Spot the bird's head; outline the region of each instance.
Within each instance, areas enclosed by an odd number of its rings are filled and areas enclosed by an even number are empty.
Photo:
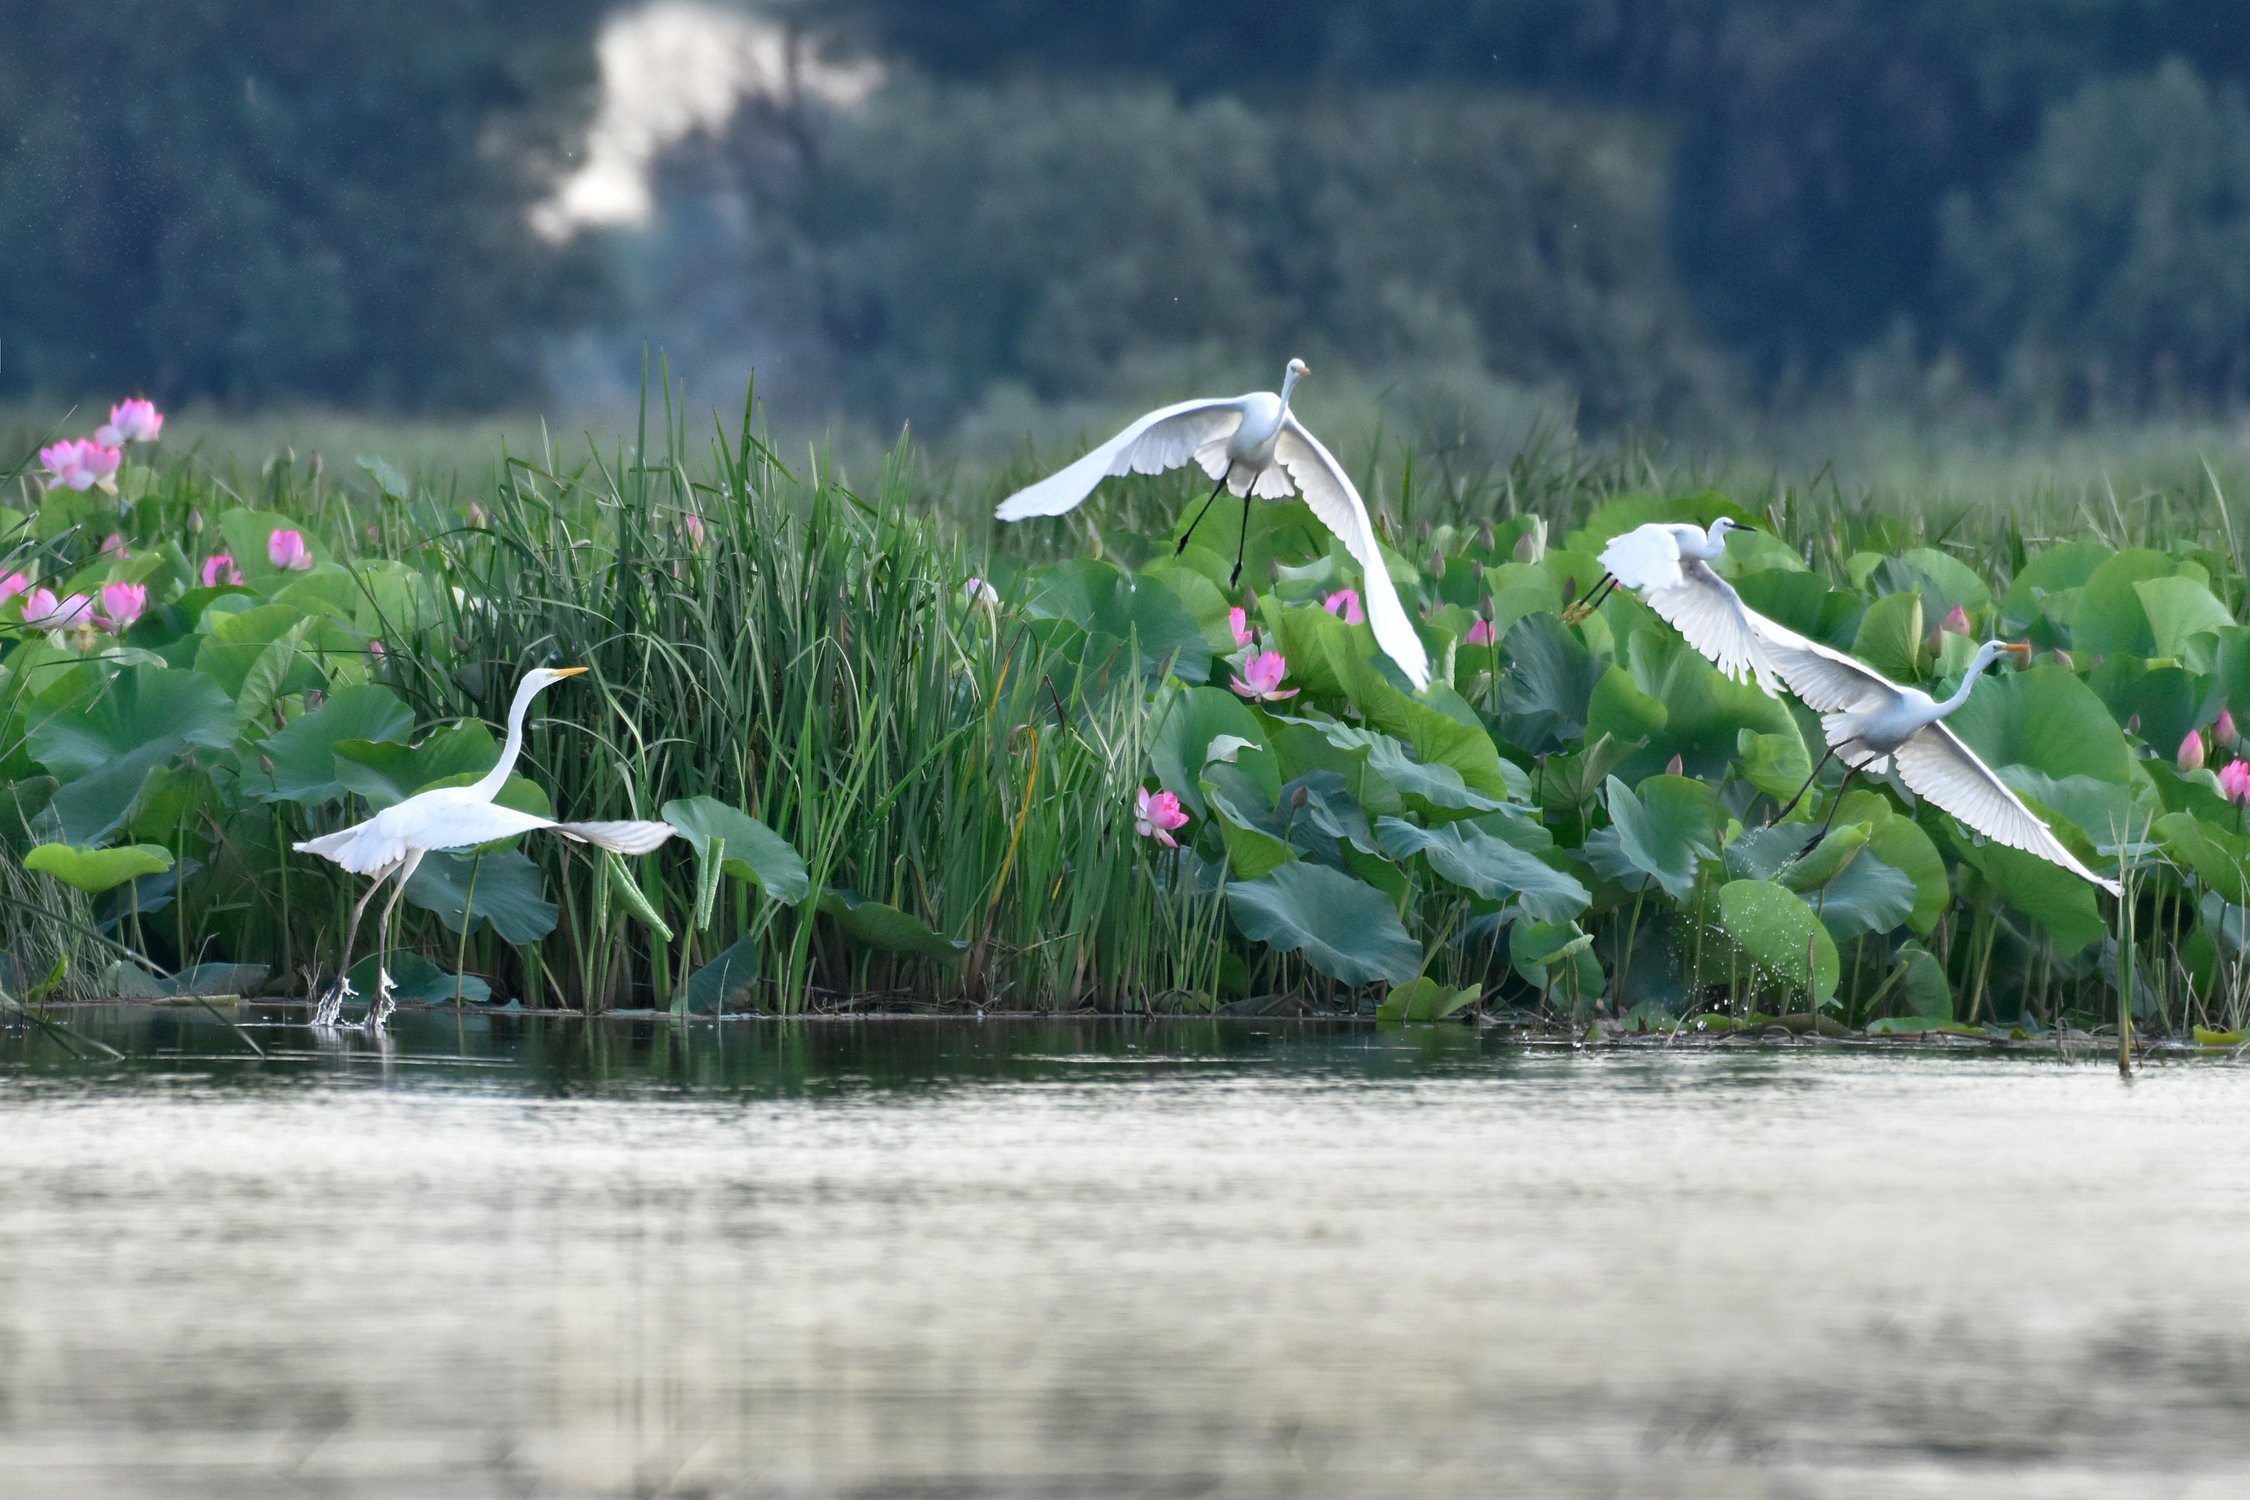
[[[1310,373],[1309,366],[1300,358],[1292,358],[1286,367],[1287,376],[1301,379],[1309,377]]]
[[[1755,532],[1756,528],[1722,515],[1712,523],[1709,529],[1710,536],[1716,540],[1722,540],[1729,534],[1735,532]]]
[[[1988,661],[1996,660],[2004,656],[2014,658],[2018,665],[2028,665],[2032,655],[2032,648],[2028,641],[2020,642],[2010,642],[1996,639],[1985,642],[1978,653]]]
[[[554,668],[546,667],[536,668],[525,674],[520,690],[530,692],[541,691],[557,682],[589,671],[584,665]]]

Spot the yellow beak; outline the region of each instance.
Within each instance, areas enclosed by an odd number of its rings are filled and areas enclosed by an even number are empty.
[[[2005,649],[2021,662],[2027,664],[2032,660],[2033,648],[2028,641],[2009,644]]]
[[[582,674],[591,670],[583,665],[553,669],[556,677],[568,677]]]

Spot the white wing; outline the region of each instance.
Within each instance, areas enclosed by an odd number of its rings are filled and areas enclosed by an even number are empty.
[[[1779,695],[1784,684],[1772,649],[1773,633],[1783,629],[1746,606],[1733,588],[1701,561],[1674,562],[1674,572],[1682,581],[1675,586],[1649,589],[1643,601],[1730,679],[1755,682],[1768,695]]]
[[[1942,722],[1925,726],[1897,748],[1893,755],[1901,778],[1917,794],[1956,817],[1967,826],[2005,846],[2026,851],[2077,874],[2118,897],[2122,886],[2089,870],[2017,796]]]
[[[293,848],[299,852],[310,852],[330,860],[352,874],[381,875],[396,867],[409,852],[405,839],[397,833],[381,828],[372,819],[326,835],[294,843]]]
[[[559,823],[551,825],[554,831],[574,840],[626,854],[641,855],[651,852],[672,836],[674,830],[667,823],[641,820]]]
[[[1677,537],[1670,523],[1650,523],[1612,538],[1598,558],[1602,567],[1623,586],[1637,591],[1678,588],[1683,583],[1681,559]]]
[[[408,831],[409,841],[430,852],[466,848],[558,826],[554,820],[491,803],[470,802],[433,808]],[[401,804],[393,813],[405,810],[408,804]]]
[[[1287,414],[1276,444],[1275,457],[1287,471],[1316,517],[1340,538],[1364,570],[1366,615],[1379,645],[1419,690],[1429,686],[1430,669],[1425,649],[1399,599],[1374,534],[1366,507],[1351,480],[1319,441],[1291,414]]]
[[[1208,442],[1230,436],[1241,423],[1241,397],[1190,400],[1143,415],[1109,440],[1058,472],[1016,492],[1001,503],[994,514],[1002,521],[1064,514],[1082,503],[1103,478],[1131,473],[1154,474],[1187,465]]]
[[[1795,696],[1822,714],[1863,710],[1898,697],[1900,686],[1857,659],[1797,633],[1745,608],[1751,625],[1763,638],[1763,648]]]

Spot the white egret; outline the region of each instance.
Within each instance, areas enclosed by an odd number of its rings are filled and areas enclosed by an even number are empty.
[[[363,912],[387,878],[394,884],[378,925],[378,948],[382,956],[377,993],[365,1021],[370,1030],[379,1030],[392,1010],[395,986],[387,970],[387,929],[398,899],[423,858],[429,853],[467,848],[541,829],[621,853],[646,854],[661,845],[674,831],[663,822],[626,821],[566,823],[501,806],[495,801],[521,753],[526,715],[534,698],[552,684],[587,671],[584,667],[533,669],[522,678],[511,706],[503,750],[494,768],[472,785],[423,791],[349,828],[294,844],[296,850],[320,855],[352,873],[372,876],[371,884],[352,912],[336,984],[315,1008],[314,1025],[331,1026],[339,1021],[344,1000],[356,993],[349,984],[351,951]]]
[[[1795,695],[1820,714],[1828,748],[1804,786],[1775,817],[1786,816],[1832,756],[1849,767],[1828,815],[1831,823],[1845,787],[1861,771],[1880,776],[1892,762],[1906,786],[1968,827],[2006,847],[2026,851],[2079,875],[2114,895],[2121,895],[2120,885],[2089,870],[1986,764],[1942,721],[1963,706],[1986,669],[2004,653],[2028,660],[2029,644],[1990,640],[1978,647],[1956,692],[1941,701],[1918,689],[1897,684],[1856,659],[1753,614],[1777,668]]]
[[[1083,502],[1103,478],[1133,473],[1154,474],[1196,463],[1216,483],[1178,546],[1181,551],[1223,488],[1244,499],[1233,582],[1239,582],[1251,499],[1281,499],[1300,492],[1314,515],[1340,539],[1364,571],[1366,613],[1378,644],[1418,689],[1427,687],[1431,675],[1426,653],[1388,575],[1366,506],[1346,472],[1288,408],[1295,386],[1310,370],[1300,358],[1289,361],[1280,391],[1186,401],[1148,413],[1062,470],[1011,495],[995,511],[1001,521],[1065,514]]]
[[[1745,605],[1735,590],[1708,565],[1725,555],[1725,539],[1730,532],[1755,529],[1721,516],[1707,530],[1686,524],[1650,523],[1612,538],[1598,558],[1606,572],[1562,617],[1570,622],[1585,618],[1620,584],[1639,593],[1651,610],[1676,628],[1684,639],[1732,680],[1755,681],[1767,694],[1778,695],[1782,689],[1762,628],[1774,626]]]

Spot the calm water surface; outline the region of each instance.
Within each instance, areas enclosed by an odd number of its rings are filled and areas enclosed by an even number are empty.
[[[1832,1052],[1530,1053],[1455,1027],[1409,1033],[1286,1025],[887,1021],[681,1027],[410,1015],[388,1043],[261,1028],[266,1062],[202,1013],[115,1011],[77,1023],[131,1054],[125,1063],[75,1062],[44,1038],[0,1036],[0,1494],[11,1496],[1934,1496],[2241,1496],[2250,1484],[2250,1070],[2175,1062],[2123,1085],[2106,1063]]]

